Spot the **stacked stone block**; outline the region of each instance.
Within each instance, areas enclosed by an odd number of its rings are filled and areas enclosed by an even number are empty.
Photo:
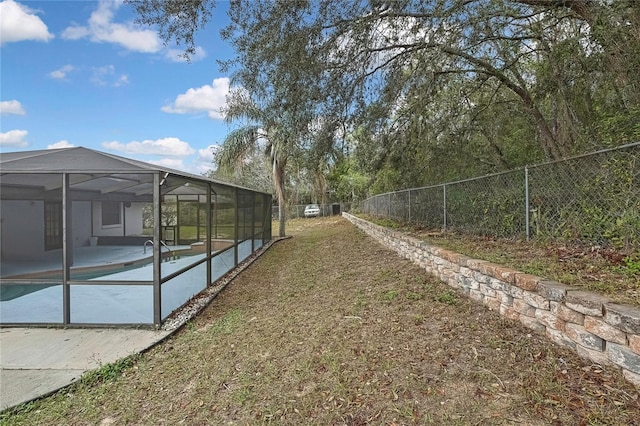
[[[602,365],[610,365],[621,369],[626,379],[640,388],[640,307],[615,303],[607,297],[591,292],[585,291],[486,261],[475,259],[447,250],[439,248],[399,232],[382,227],[344,212],[344,217],[383,245],[395,251],[401,256],[411,261],[449,285],[504,317],[521,323],[536,332],[543,333],[553,342],[573,350],[580,356]]]

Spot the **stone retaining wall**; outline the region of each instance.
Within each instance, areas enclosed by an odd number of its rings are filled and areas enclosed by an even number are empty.
[[[344,217],[382,244],[418,265],[450,286],[461,291],[469,297],[505,317],[520,322],[530,329],[542,333],[558,344],[570,348],[582,357],[602,365],[611,365],[621,368],[625,378],[640,388],[640,307],[618,304],[604,296],[572,287],[486,261],[475,259],[434,246],[410,236],[377,225],[344,212]]]

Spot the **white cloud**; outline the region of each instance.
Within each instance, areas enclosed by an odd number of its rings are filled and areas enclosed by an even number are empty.
[[[163,159],[146,161],[149,163],[169,168],[186,171],[186,167],[182,159],[170,159],[167,158]]]
[[[8,101],[4,101],[0,102],[0,112],[2,115],[9,114],[21,115],[25,115],[25,111],[22,106],[20,102],[16,100],[12,100]]]
[[[25,139],[29,131],[23,130],[16,130],[0,133],[0,146],[20,147],[24,147],[28,145],[28,143]]]
[[[162,50],[162,43],[155,31],[141,28],[132,22],[128,22],[123,24],[113,22],[115,12],[121,6],[122,2],[101,0],[98,4],[97,10],[92,13],[88,21],[87,26],[76,25],[68,27],[63,31],[62,36],[64,39],[75,40],[87,37],[94,42],[104,42],[117,44],[129,50],[146,53],[154,53]]]
[[[55,36],[49,32],[45,23],[35,14],[36,12],[28,7],[20,4],[12,0],[6,0],[0,3],[0,44],[27,40],[48,41]]]
[[[118,87],[129,84],[129,77],[125,74],[121,74],[120,76],[116,76],[115,67],[112,65],[108,65],[106,66],[93,68],[93,74],[91,80],[94,84],[101,86],[109,86]]]
[[[66,140],[62,140],[56,143],[52,144],[51,144],[47,146],[47,149],[51,149],[68,148],[74,147],[76,146],[72,144]]]
[[[214,153],[220,149],[220,145],[209,145],[209,146],[203,149],[199,149],[198,152],[198,161],[205,162],[211,165],[213,158]]]
[[[168,49],[165,53],[165,57],[174,62],[187,62],[187,60],[184,56],[184,50],[178,49]],[[189,57],[190,62],[195,62],[199,61],[203,59],[207,56],[205,51],[202,47],[198,46],[195,49],[195,53]]]
[[[211,119],[215,119],[222,120],[224,117],[222,113],[222,109],[226,103],[226,97],[229,92],[229,86],[230,82],[229,78],[224,77],[222,78],[214,79],[211,85],[205,85],[196,89],[192,88],[188,89],[186,93],[178,95],[172,104],[162,107],[162,111],[169,113],[182,114],[194,114],[206,112]]]
[[[70,40],[77,40],[91,35],[91,31],[87,27],[77,26],[67,27],[63,32],[61,36],[65,39]]]
[[[75,69],[72,65],[64,65],[64,66],[60,68],[49,73],[49,77],[56,79],[65,79],[67,74]]]
[[[206,174],[214,168],[213,161],[213,153],[220,149],[220,146],[214,144],[202,149],[198,149],[196,158],[193,163],[191,173],[202,174]]]
[[[155,140],[133,141],[126,143],[122,143],[117,141],[103,142],[102,146],[108,149],[129,154],[136,154],[155,155],[177,157],[185,157],[193,154],[196,151],[190,147],[188,143],[174,137],[169,137]]]
[[[123,86],[129,84],[129,80],[127,75],[126,74],[122,74],[116,81],[114,84],[115,87],[118,87]]]

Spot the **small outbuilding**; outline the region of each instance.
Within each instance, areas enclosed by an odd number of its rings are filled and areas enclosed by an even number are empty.
[[[73,148],[5,153],[0,153],[0,325],[43,325],[78,326],[99,325],[160,326],[169,315],[241,262],[271,239],[271,195],[232,185],[204,177],[77,146]]]

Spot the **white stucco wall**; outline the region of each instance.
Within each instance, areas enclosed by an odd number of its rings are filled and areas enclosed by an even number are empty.
[[[124,209],[125,217],[124,215],[126,228],[125,231],[125,235],[129,236],[132,235],[142,235],[143,231],[143,209],[144,203],[131,203],[130,207],[125,207]]]
[[[30,259],[40,259],[44,254],[44,201],[37,201],[4,200],[0,209],[0,254],[2,258],[7,260]],[[101,226],[101,202],[75,201],[72,204],[72,240],[75,247],[89,246],[89,237],[93,235],[118,236],[127,235],[143,235],[143,221],[142,214],[144,203],[132,203],[130,207],[124,208],[123,224],[106,227]]]
[[[72,204],[72,224],[73,242],[75,247],[89,246],[89,238],[91,235],[91,201],[74,201]]]
[[[142,215],[144,203],[131,203],[129,207],[125,207],[120,202],[122,218],[122,223],[118,225],[114,225],[102,226],[102,204],[99,200],[92,203],[93,219],[92,229],[95,236],[123,236],[142,235],[143,229],[143,219]]]
[[[19,259],[23,258],[34,259],[40,258],[44,253],[44,203],[41,201],[3,201],[0,212],[0,241],[2,258],[7,260],[12,259]]]
[[[124,224],[103,226],[101,222],[102,222],[102,202],[98,201],[94,201],[92,204],[93,218],[93,222],[92,226],[93,230],[93,235],[98,236],[124,236]]]

